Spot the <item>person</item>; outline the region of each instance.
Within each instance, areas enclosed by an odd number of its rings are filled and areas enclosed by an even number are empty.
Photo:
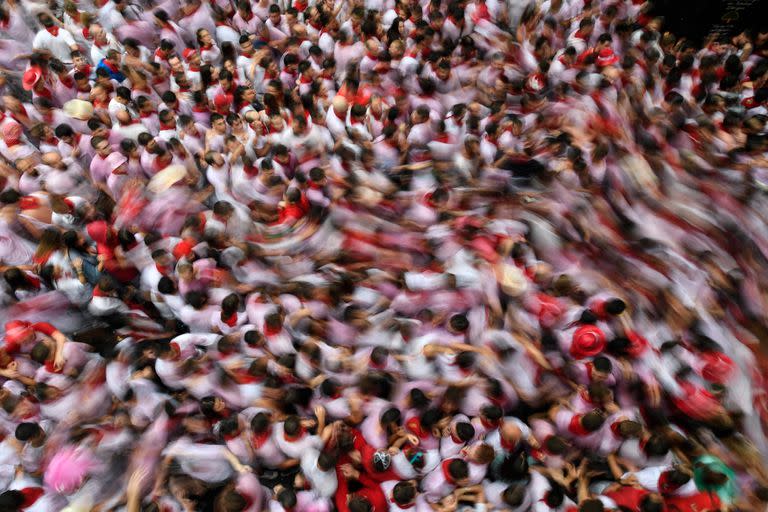
[[[645,0],[547,1],[518,6],[494,0],[229,2],[153,2],[146,12],[124,0],[96,0],[92,18],[67,3],[61,16],[35,0],[8,0],[0,9],[0,59],[9,70],[0,80],[0,510],[329,512],[439,511],[764,510],[768,497],[767,286],[768,36],[759,30],[699,43],[673,35]]]

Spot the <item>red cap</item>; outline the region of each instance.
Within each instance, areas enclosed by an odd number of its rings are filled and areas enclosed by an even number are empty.
[[[649,345],[647,340],[643,337],[633,331],[629,331],[625,334],[630,343],[626,350],[627,355],[634,358],[638,357],[643,354]]]
[[[26,70],[23,75],[22,85],[25,90],[32,90],[42,77],[42,71],[38,67],[34,66]]]
[[[574,332],[570,352],[575,359],[582,359],[588,357],[594,357],[602,352],[606,344],[606,336],[600,328],[590,324],[581,326]]]
[[[174,247],[173,251],[173,255],[178,261],[184,257],[191,255],[193,251],[192,250],[196,242],[186,239],[181,241]]]
[[[232,100],[230,96],[225,94],[218,94],[214,99],[214,106],[217,111],[223,111],[221,110],[227,111],[230,109]]]
[[[596,60],[597,65],[603,67],[611,65],[616,63],[620,60],[614,53],[612,49],[608,47],[601,49]]]
[[[706,352],[700,355],[704,362],[701,372],[701,376],[706,380],[712,383],[719,384],[724,384],[733,374],[735,369],[735,365],[732,359],[723,353],[717,352]]]
[[[196,54],[196,50],[192,48],[185,48],[182,53],[182,55],[185,61],[189,61],[192,55]]]
[[[5,327],[6,331],[5,338],[5,348],[7,352],[12,353],[17,351],[32,331],[28,322],[16,320],[6,323]]]

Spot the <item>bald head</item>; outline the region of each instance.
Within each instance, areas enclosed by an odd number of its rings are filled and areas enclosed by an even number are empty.
[[[515,422],[511,421],[505,421],[502,425],[500,429],[500,433],[502,438],[506,441],[511,443],[515,443],[519,442],[520,438],[522,437],[522,433],[519,427]]]
[[[380,47],[379,42],[374,39],[370,39],[365,43],[367,51],[374,55],[378,54]]]
[[[121,125],[125,125],[130,124],[132,120],[130,114],[125,110],[120,109],[122,110],[117,111],[116,118]]]
[[[53,167],[57,166],[61,161],[61,157],[59,153],[53,152],[46,152],[41,157],[41,162],[46,165]]]
[[[348,108],[348,104],[347,100],[343,97],[338,95],[333,98],[332,103],[333,108],[336,113],[341,115],[346,113]]]

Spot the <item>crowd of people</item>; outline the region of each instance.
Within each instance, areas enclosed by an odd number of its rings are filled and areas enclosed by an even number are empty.
[[[252,512],[543,511],[623,512],[765,511],[768,504],[766,372],[768,329],[768,30],[697,44],[665,31],[650,2],[639,0],[183,0],[5,0],[0,6],[0,302],[0,510],[4,512]]]

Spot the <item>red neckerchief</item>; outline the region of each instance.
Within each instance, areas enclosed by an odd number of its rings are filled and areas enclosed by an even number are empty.
[[[163,275],[166,276],[172,273],[172,269],[171,265],[160,265],[156,263],[155,265],[157,270]]]
[[[482,425],[486,428],[491,429],[497,428],[499,425],[499,421],[494,422],[490,422],[484,418],[480,416],[480,421]]]
[[[615,422],[610,425],[610,429],[612,433],[615,437],[620,439],[624,437],[619,433],[619,427],[621,423],[620,421],[617,422]]]
[[[39,90],[37,89],[34,90],[35,96],[42,97],[51,100],[53,99],[53,95],[51,91],[46,88],[42,87]]]
[[[239,437],[240,433],[241,432],[236,432],[232,434],[223,434],[222,436],[225,441],[230,441],[235,439]]]
[[[110,293],[104,291],[97,286],[97,287],[94,288],[93,293],[93,297],[111,297]]]
[[[70,76],[64,75],[60,75],[59,78],[60,83],[66,87],[70,89],[74,87],[75,83],[74,79]]]
[[[157,172],[158,172],[166,168],[172,162],[172,158],[166,163],[162,162],[165,159],[157,158],[153,161],[153,169]]]
[[[426,439],[432,434],[428,431],[424,430],[420,423],[419,417],[414,417],[406,421],[406,428],[409,430],[419,438],[422,439]]]
[[[270,426],[265,432],[259,434],[255,434],[252,438],[252,443],[257,449],[264,445],[269,438],[272,430]]]
[[[201,49],[200,47],[201,52],[205,50],[205,51],[209,51],[213,47],[213,43],[209,43],[207,44],[201,45]]]
[[[154,115],[155,113],[153,110],[152,111],[144,112],[139,112],[139,114],[140,118],[145,119],[150,117]]]
[[[168,57],[167,53],[161,49],[159,48],[158,48],[155,53],[155,57],[156,57],[162,60],[167,61]]]
[[[293,7],[298,11],[303,13],[307,8],[309,3],[305,0],[295,0]]]
[[[449,467],[453,459],[448,459],[444,461],[443,461],[441,465],[443,474],[447,482],[451,484],[455,484],[455,483],[452,477],[450,476]]]
[[[230,327],[234,327],[237,323],[238,317],[236,312],[231,315],[230,316],[225,318],[222,316],[221,320]]]
[[[44,489],[40,487],[27,487],[20,490],[20,491],[23,496],[23,501],[20,508],[23,510],[33,505],[44,493]]]
[[[197,13],[200,8],[201,8],[202,4],[201,2],[200,4],[191,11],[187,13],[186,13],[184,17],[189,17]]]
[[[161,122],[159,123],[159,127],[161,131],[166,130],[175,130],[175,127],[172,126]]]
[[[383,369],[386,365],[386,360],[384,364],[379,364],[374,361],[370,358],[369,359],[369,366],[376,369]]]
[[[46,31],[50,33],[53,37],[57,37],[59,32],[59,27],[55,25],[51,27],[46,27]]]
[[[51,359],[46,361],[44,365],[46,370],[50,373],[54,373],[58,374],[62,373],[62,370],[56,370],[53,359]]]
[[[586,436],[592,433],[584,428],[581,423],[581,415],[574,415],[571,420],[568,427],[569,432],[575,435],[580,436]]]
[[[663,472],[660,476],[658,482],[658,486],[659,492],[662,496],[671,494],[680,488],[680,486],[674,485],[669,482],[669,472]]]
[[[516,447],[518,443],[510,442],[504,439],[504,437],[500,435],[500,443],[502,448],[508,452],[512,452]]]
[[[35,209],[40,206],[40,200],[33,196],[23,196],[19,201],[19,208],[22,210]],[[8,146],[12,145],[7,143]]]
[[[263,331],[265,336],[273,336],[280,333],[282,330],[282,326],[281,326],[274,328],[269,328],[271,327],[265,325]]]
[[[303,437],[306,432],[305,428],[303,427],[304,426],[300,427],[299,432],[294,436],[288,435],[285,431],[283,436],[286,441],[293,443],[299,440]]]

